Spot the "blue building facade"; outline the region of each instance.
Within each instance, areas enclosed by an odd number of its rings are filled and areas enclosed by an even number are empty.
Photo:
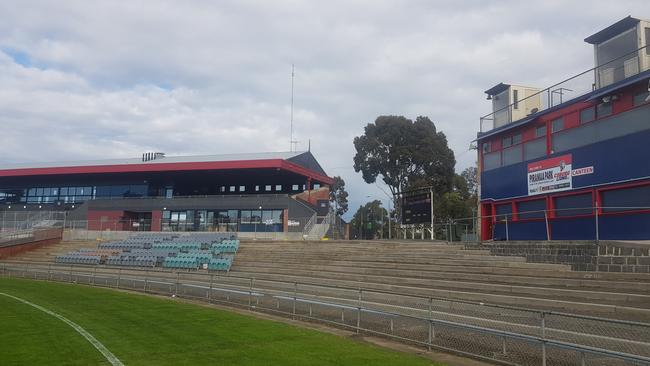
[[[493,113],[482,118],[482,129],[477,140],[479,151],[481,234],[482,240],[585,240],[593,239],[636,240],[650,239],[650,54],[647,44],[650,33],[650,22],[628,17],[586,39],[596,50],[596,68],[544,90],[500,84],[486,92],[494,107]],[[583,91],[566,86],[581,83],[587,86]],[[628,44],[629,39],[635,39],[640,43]],[[613,48],[620,52],[611,56]],[[607,60],[602,60],[607,51]]]

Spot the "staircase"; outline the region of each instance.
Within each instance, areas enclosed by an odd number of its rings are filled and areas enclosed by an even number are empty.
[[[305,239],[310,241],[317,240],[321,240],[326,234],[329,230],[334,216],[334,212],[329,212],[323,219],[320,223],[317,223],[317,219],[310,227],[306,235],[303,236]]]

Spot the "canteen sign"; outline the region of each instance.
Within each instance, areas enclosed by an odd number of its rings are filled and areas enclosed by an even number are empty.
[[[572,158],[571,154],[564,155],[528,164],[528,195],[535,195],[563,191],[572,189]]]

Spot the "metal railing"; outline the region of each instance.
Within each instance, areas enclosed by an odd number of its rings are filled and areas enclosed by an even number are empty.
[[[582,206],[569,208],[555,209],[533,210],[499,213],[491,215],[480,215],[472,217],[451,218],[435,221],[433,228],[435,239],[451,242],[475,242],[481,240],[477,236],[477,229],[480,220],[488,219],[493,231],[499,224],[503,229],[503,233],[496,239],[509,241],[513,240],[512,227],[524,222],[538,222],[544,224],[544,240],[550,241],[555,239],[551,228],[554,223],[566,220],[584,219],[593,221],[593,230],[585,240],[601,240],[603,229],[603,218],[624,214],[650,214],[650,207],[646,206]],[[405,239],[413,239],[428,240],[432,229],[431,224],[401,226],[401,236]],[[482,226],[482,230],[488,229]]]
[[[245,308],[255,311],[268,312],[298,319],[317,321],[363,333],[382,336],[432,349],[437,349],[508,365],[650,365],[650,324],[554,312],[386,292],[361,288],[318,285],[307,283],[268,280],[211,273],[152,270],[119,269],[93,266],[66,266],[29,263],[1,263],[2,276],[68,282],[175,296]]]
[[[644,46],[601,65],[587,70],[528,96],[480,118],[480,132],[487,132],[501,126],[506,125],[536,113],[550,108],[617,82],[645,71],[639,54],[649,46]],[[526,107],[531,106],[530,110],[518,117],[517,112]],[[613,66],[623,60],[627,61],[620,66]]]

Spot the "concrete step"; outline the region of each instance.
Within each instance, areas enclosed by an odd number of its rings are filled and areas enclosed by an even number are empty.
[[[252,272],[231,271],[228,275],[252,278],[259,284],[265,280],[306,283],[327,286],[337,286],[353,288],[358,287],[383,291],[389,291],[422,296],[430,296],[469,301],[534,308],[544,308],[585,314],[591,312],[624,312],[630,315],[637,315],[645,319],[650,319],[650,310],[647,296],[642,298],[633,294],[628,294],[638,300],[631,303],[623,301],[619,303],[611,300],[610,293],[604,293],[580,291],[542,291],[538,288],[533,288],[528,291],[522,291],[514,292],[506,286],[499,289],[503,291],[496,291],[496,286],[489,289],[482,287],[469,289],[457,287],[453,288],[439,288],[428,286],[417,286],[409,285],[408,280],[401,284],[377,282],[371,282],[369,278],[360,283],[358,278],[350,277],[343,278],[306,277],[299,275],[264,274]],[[614,296],[617,300],[626,300],[626,294],[618,294]]]
[[[630,292],[642,294],[650,294],[650,282],[640,281],[612,281],[578,278],[579,279],[548,277],[518,274],[501,274],[450,272],[439,271],[436,267],[431,267],[426,270],[417,270],[405,268],[400,269],[353,266],[343,266],[295,264],[289,266],[280,263],[258,262],[240,262],[236,260],[231,271],[278,273],[285,270],[298,270],[316,273],[328,272],[336,276],[344,276],[348,274],[365,275],[373,275],[404,278],[413,278],[484,283],[492,283],[506,285],[526,285],[544,287],[572,289],[582,289],[613,292]]]
[[[291,269],[281,270],[277,269],[271,273],[266,271],[249,269],[245,271],[232,269],[230,273],[234,275],[242,275],[246,277],[264,278],[269,279],[294,281],[298,280],[302,281],[313,280],[323,283],[344,278],[349,281],[353,281],[357,283],[375,283],[424,288],[434,290],[473,292],[531,297],[537,298],[568,299],[579,301],[644,308],[650,309],[650,295],[633,293],[621,293],[576,289],[566,289],[530,286],[506,285],[457,281],[450,281],[403,277],[395,277],[371,275],[360,275],[348,273],[344,275],[330,272],[314,272]]]

